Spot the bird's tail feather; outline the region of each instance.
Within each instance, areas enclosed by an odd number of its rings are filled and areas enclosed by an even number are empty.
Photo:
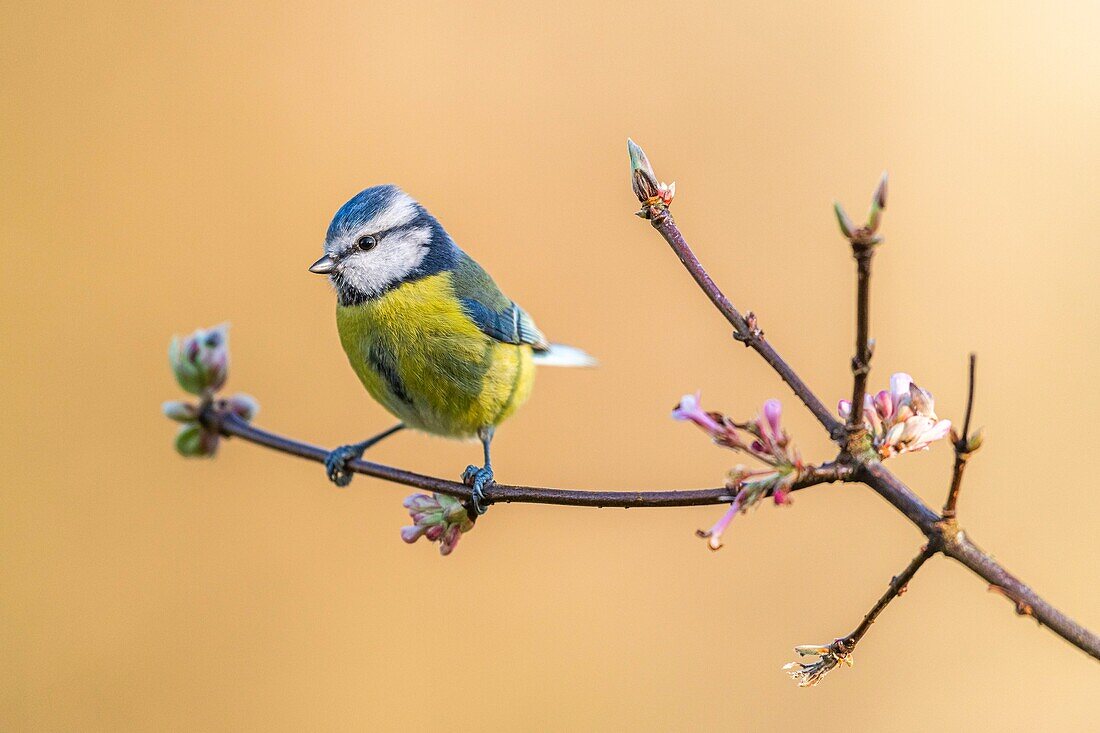
[[[535,352],[534,360],[537,365],[544,366],[579,367],[593,367],[598,365],[597,360],[582,350],[574,347],[562,344],[551,344],[546,350]]]

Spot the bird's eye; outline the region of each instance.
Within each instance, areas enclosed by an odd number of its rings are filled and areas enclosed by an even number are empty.
[[[364,251],[368,251],[374,248],[378,244],[376,237],[369,235],[360,237],[357,241],[358,248]]]

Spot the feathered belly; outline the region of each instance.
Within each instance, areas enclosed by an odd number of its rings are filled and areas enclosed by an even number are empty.
[[[473,437],[481,427],[495,426],[512,414],[528,397],[533,384],[534,370],[530,346],[503,344],[483,334],[450,298],[433,296],[431,284],[421,281],[405,285],[379,298],[357,306],[338,307],[337,318],[341,339],[349,361],[369,393],[385,408],[408,425],[432,433],[459,438]]]

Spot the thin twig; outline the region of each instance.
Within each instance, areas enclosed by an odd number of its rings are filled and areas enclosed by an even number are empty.
[[[955,455],[951,483],[948,496],[943,509],[943,518],[955,518],[958,498],[962,483],[963,475],[973,449],[971,445],[970,430],[971,418],[975,392],[976,362],[976,355],[972,352],[969,357],[969,368],[968,391],[963,428],[962,433],[953,440]]]
[[[976,372],[976,353],[972,352],[969,356],[968,377],[968,393],[965,411],[964,423],[961,437],[964,439],[970,435],[970,429],[973,405],[975,394]]]
[[[603,508],[647,508],[701,506],[729,504],[737,492],[725,487],[693,490],[655,491],[607,491],[573,490],[526,486],[514,486],[494,483],[485,489],[485,503],[530,503]],[[317,462],[324,462],[329,452],[322,448],[288,438],[257,428],[228,411],[209,406],[203,414],[203,423],[226,436],[232,436],[285,453]],[[470,498],[471,489],[464,484],[367,461],[349,461],[347,468],[351,471],[384,480],[466,500]],[[795,483],[791,490],[799,490],[825,483],[848,481],[852,473],[850,466],[831,463],[806,468],[800,480]]]
[[[864,617],[860,624],[850,634],[834,641],[835,651],[842,655],[851,654],[855,647],[890,602],[905,592],[908,584],[927,560],[938,552],[929,542],[921,551],[908,565],[901,573],[891,579],[887,590]]]
[[[853,242],[853,253],[857,263],[857,323],[855,352],[851,364],[853,376],[853,388],[850,413],[847,424],[849,436],[865,430],[863,418],[864,408],[864,397],[870,369],[871,349],[869,338],[870,304],[869,306],[871,267],[874,250],[874,245],[863,245]]]

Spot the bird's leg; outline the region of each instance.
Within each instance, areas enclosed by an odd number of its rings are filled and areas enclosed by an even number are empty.
[[[495,480],[491,464],[490,447],[494,432],[493,427],[487,427],[477,431],[483,445],[484,455],[484,467],[469,465],[463,473],[463,481],[471,487],[471,505],[474,515],[479,516],[485,513],[487,506],[484,495],[484,488]]]
[[[404,423],[399,423],[385,431],[366,440],[356,444],[341,446],[331,451],[325,458],[325,467],[328,478],[339,487],[344,487],[350,484],[354,474],[347,469],[347,463],[352,460],[360,458],[367,449],[404,428]]]

